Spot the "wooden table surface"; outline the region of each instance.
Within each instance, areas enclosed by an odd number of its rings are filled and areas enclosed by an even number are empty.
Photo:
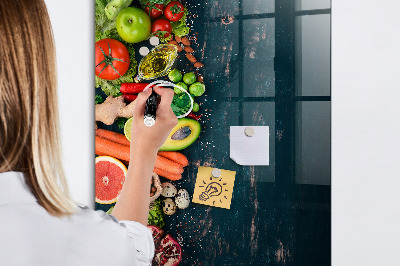
[[[192,25],[191,36],[196,38],[195,55],[206,67],[198,72],[204,75],[207,92],[199,98],[202,129],[199,139],[189,147],[182,151],[189,158],[190,164],[185,170],[182,180],[173,183],[178,187],[187,189],[192,196],[194,188],[198,166],[208,166],[236,171],[236,176],[231,206],[229,210],[191,203],[187,209],[178,211],[176,215],[166,217],[165,231],[171,234],[182,243],[183,255],[182,265],[330,265],[331,232],[330,169],[327,184],[306,184],[297,181],[296,172],[301,166],[298,160],[297,125],[299,118],[296,108],[297,102],[318,100],[330,104],[330,94],[314,99],[309,97],[299,99],[296,95],[296,65],[295,10],[294,1],[234,0],[198,1],[188,3],[191,14],[189,20]],[[270,166],[240,166],[229,158],[229,127],[239,125],[270,126]],[[195,70],[181,52],[176,64],[178,68],[186,71]],[[330,8],[318,9],[321,14],[330,14]],[[97,209],[107,210],[110,206],[96,205]],[[123,132],[116,127],[101,127]],[[330,118],[330,108],[327,114]]]

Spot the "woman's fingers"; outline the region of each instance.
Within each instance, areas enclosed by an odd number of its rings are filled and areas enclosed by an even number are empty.
[[[156,86],[153,88],[156,93],[161,96],[161,99],[158,109],[161,110],[165,111],[171,108],[171,104],[174,96],[174,91],[171,89],[167,88],[163,88]]]
[[[135,101],[134,113],[133,116],[139,117],[143,117],[144,115],[144,111],[147,99],[148,99],[152,92],[152,89],[150,88],[147,90],[145,90],[138,94],[138,96],[136,100]]]
[[[154,91],[161,96],[161,100],[159,105],[158,106],[157,113],[162,115],[167,118],[168,122],[171,127],[175,126],[177,124],[178,120],[171,107],[171,104],[174,96],[174,92],[172,89],[168,88],[154,87]]]

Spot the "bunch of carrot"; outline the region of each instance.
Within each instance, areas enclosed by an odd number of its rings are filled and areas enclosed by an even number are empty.
[[[103,129],[96,129],[95,146],[95,153],[100,156],[104,155],[111,156],[124,161],[129,162],[130,158],[130,143],[124,135],[111,131]],[[170,180],[178,180],[182,178],[183,168],[188,165],[188,160],[185,155],[178,152],[161,151],[158,152],[154,170],[153,172]]]

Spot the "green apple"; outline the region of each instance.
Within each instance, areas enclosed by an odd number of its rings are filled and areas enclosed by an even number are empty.
[[[123,40],[130,43],[137,43],[143,41],[147,38],[150,33],[151,27],[151,21],[148,15],[141,9],[133,7],[129,7],[122,10],[118,15],[116,21],[116,28],[118,33]]]

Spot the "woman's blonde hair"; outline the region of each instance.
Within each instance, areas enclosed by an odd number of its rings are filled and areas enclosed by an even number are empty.
[[[72,214],[76,208],[70,197],[62,164],[61,145],[60,141],[55,52],[54,40],[50,21],[45,4],[43,0],[0,0],[0,172],[13,171],[20,171],[24,173],[26,182],[39,202],[51,215],[60,216]]]

